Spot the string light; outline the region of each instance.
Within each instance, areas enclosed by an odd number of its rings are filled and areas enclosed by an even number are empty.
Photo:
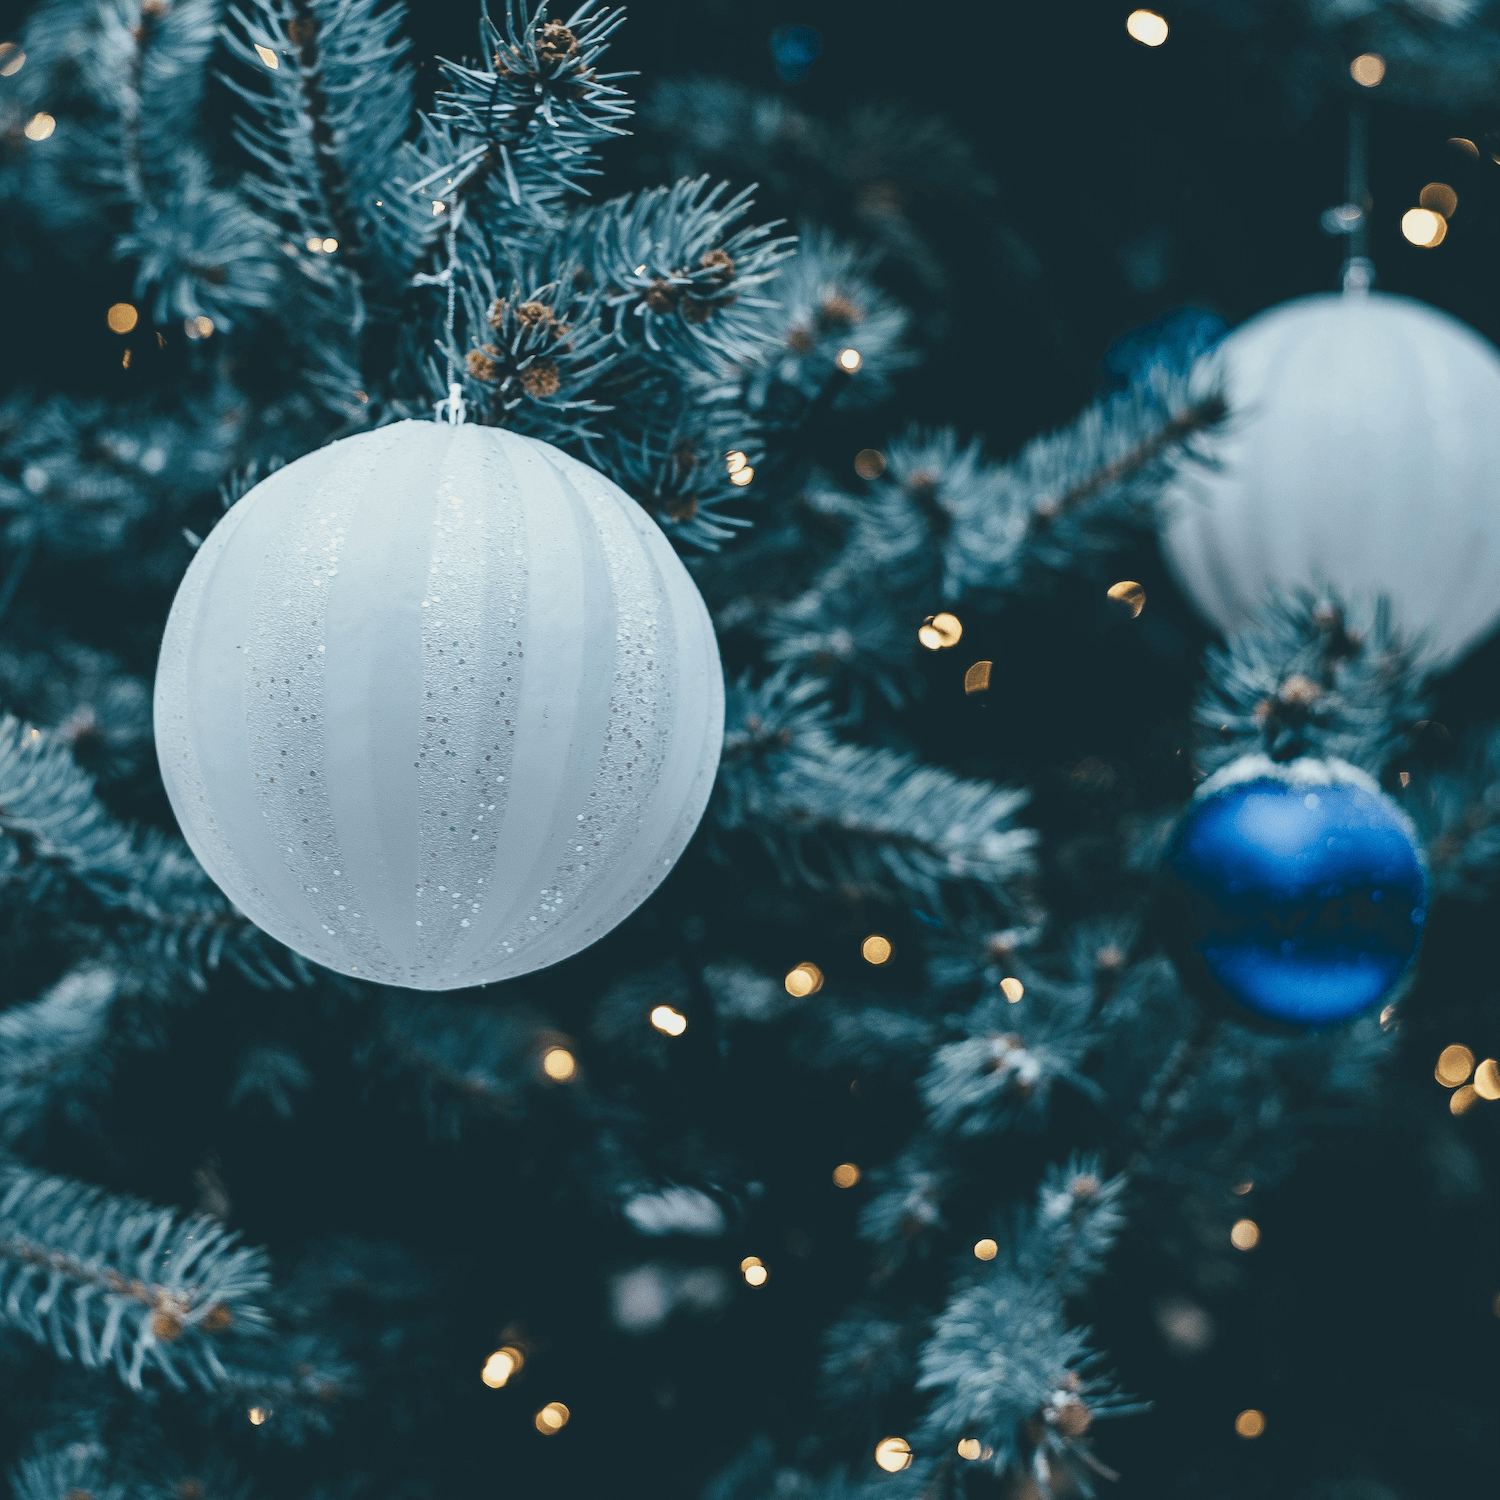
[[[760,1259],[754,1256],[747,1256],[740,1262],[740,1269],[746,1283],[752,1287],[761,1287],[768,1278],[768,1270]]]
[[[725,454],[726,471],[732,476],[747,466],[748,460],[746,454],[737,450],[732,450]]]
[[[744,487],[750,484],[754,477],[755,471],[752,466],[747,465],[731,473],[730,482],[739,487]]]
[[[837,357],[837,363],[840,369],[850,374],[857,372],[861,367],[863,361],[860,352],[852,348],[844,348]]]
[[[200,315],[184,319],[184,331],[189,338],[197,340],[209,338],[215,330],[215,326],[212,320],[206,316]]]
[[[964,680],[964,688],[966,695],[972,696],[989,690],[993,663],[988,660],[974,662],[966,672]]]
[[[1253,1180],[1245,1180],[1233,1186],[1232,1191],[1235,1194],[1241,1196],[1247,1195],[1253,1189],[1254,1185]]]
[[[1453,1088],[1466,1082],[1474,1068],[1474,1056],[1471,1050],[1460,1044],[1452,1044],[1444,1048],[1440,1054],[1434,1070],[1435,1079],[1446,1087]]]
[[[1472,1085],[1466,1084],[1452,1092],[1449,1098],[1449,1104],[1450,1112],[1455,1116],[1463,1114],[1475,1104],[1480,1097],[1478,1092]]]
[[[491,1353],[481,1370],[481,1379],[488,1388],[497,1389],[503,1387],[512,1376],[520,1371],[524,1363],[522,1351],[513,1346],[506,1346]]]
[[[331,254],[337,251],[338,247],[338,241],[334,238],[329,237],[323,239],[321,243],[321,251],[326,254]]]
[[[1500,1098],[1500,1063],[1491,1057],[1480,1063],[1474,1074],[1473,1081],[1474,1088],[1481,1098],[1492,1101]]]
[[[1365,53],[1357,56],[1350,63],[1349,72],[1354,81],[1365,88],[1374,88],[1382,82],[1386,72],[1386,63],[1380,55],[1375,53]]]
[[[980,1458],[982,1450],[982,1444],[975,1438],[966,1438],[959,1441],[957,1445],[957,1452],[960,1457],[966,1460],[976,1460]]]
[[[269,69],[274,71],[279,69],[279,60],[277,54],[270,48],[256,43],[253,48],[262,62]]]
[[[1007,1001],[1013,1004],[1017,1003],[1023,998],[1025,991],[1024,984],[1017,978],[1008,976],[1000,980],[1000,988]]]
[[[1451,185],[1441,182],[1430,182],[1422,188],[1418,201],[1421,207],[1432,211],[1446,218],[1451,218],[1456,211],[1458,200],[1456,192]]]
[[[1128,610],[1133,618],[1139,617],[1146,603],[1146,592],[1139,583],[1131,580],[1123,580],[1112,585],[1107,591],[1107,596],[1110,600]]]
[[[1258,1245],[1261,1235],[1259,1227],[1253,1220],[1242,1218],[1233,1224],[1230,1234],[1231,1243],[1236,1249],[1248,1252]]]
[[[872,448],[859,450],[854,459],[854,469],[859,478],[870,480],[879,479],[886,470],[886,459],[880,451]]]
[[[565,1082],[570,1080],[576,1075],[577,1063],[572,1053],[559,1045],[548,1049],[541,1058],[541,1067],[546,1076],[556,1082]]]
[[[1265,1431],[1266,1421],[1263,1413],[1255,1409],[1246,1409],[1237,1415],[1234,1425],[1236,1433],[1242,1438],[1251,1439],[1259,1437]]]
[[[135,328],[139,317],[136,307],[127,303],[117,303],[110,306],[106,314],[106,320],[110,329],[117,334],[126,334]]]
[[[1401,218],[1401,232],[1407,241],[1421,248],[1433,248],[1442,243],[1447,231],[1447,223],[1443,215],[1421,207],[1407,210]]]
[[[653,1027],[664,1034],[675,1037],[683,1034],[687,1028],[687,1019],[681,1012],[666,1003],[653,1008],[650,1014],[650,1022]]]
[[[941,612],[925,619],[918,632],[919,642],[929,650],[947,649],[957,644],[962,636],[963,629],[961,621],[951,613]]]
[[[893,957],[894,949],[889,939],[879,934],[871,934],[865,938],[861,946],[862,957],[872,965],[883,965]]]
[[[1150,10],[1138,9],[1129,14],[1126,20],[1127,33],[1135,40],[1145,46],[1153,48],[1163,45],[1169,34],[1168,22],[1159,14]]]
[[[551,1401],[544,1406],[535,1414],[534,1423],[536,1430],[544,1435],[553,1435],[560,1431],[569,1421],[571,1414],[569,1408],[559,1401]]]
[[[993,1238],[983,1238],[976,1242],[973,1248],[973,1255],[982,1261],[991,1261],[998,1255],[998,1244]]]
[[[796,966],[785,976],[784,985],[789,994],[797,998],[802,998],[819,991],[823,987],[824,977],[818,966],[810,962],[805,962]]]
[[[912,1451],[908,1442],[901,1437],[888,1437],[881,1440],[876,1446],[874,1455],[877,1466],[889,1473],[901,1472],[912,1464]]]
[[[23,132],[26,138],[34,142],[46,140],[53,134],[56,123],[54,117],[45,112],[38,112],[27,122]]]
[[[835,1185],[843,1190],[854,1187],[861,1179],[862,1174],[858,1166],[853,1163],[846,1162],[836,1166],[832,1173],[832,1179]]]
[[[254,1405],[247,1412],[248,1419],[252,1425],[259,1426],[265,1424],[271,1415],[271,1407],[262,1405]]]
[[[12,77],[24,66],[27,54],[13,42],[0,43],[0,77]]]
[[[126,348],[123,353],[122,362],[122,368],[126,369],[130,368],[132,352],[130,348]]]

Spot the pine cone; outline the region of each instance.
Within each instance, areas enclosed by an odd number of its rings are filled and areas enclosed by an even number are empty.
[[[474,377],[485,382],[494,382],[499,374],[497,363],[482,349],[473,349],[466,355],[466,362],[469,370]],[[494,351],[494,346],[485,346],[485,349]]]
[[[529,301],[518,305],[515,310],[517,319],[524,327],[531,328],[543,326],[551,321],[553,316],[551,310],[546,304],[536,301]]]
[[[651,283],[646,294],[647,305],[653,312],[664,314],[674,310],[677,304],[677,291],[665,280],[658,278]]]
[[[556,362],[550,359],[540,359],[532,362],[519,376],[519,381],[525,393],[535,398],[546,398],[555,395],[560,388],[560,375]]]
[[[699,503],[695,496],[679,496],[667,500],[661,508],[668,517],[676,521],[687,521],[693,519],[698,513]]]
[[[554,69],[578,54],[579,49],[576,36],[564,23],[554,20],[544,24],[536,34],[535,45],[538,60],[547,67]]]
[[[837,293],[824,298],[820,308],[820,319],[828,328],[843,329],[849,328],[863,321],[865,316],[864,310],[846,296]]]
[[[502,327],[507,310],[507,303],[501,299],[495,299],[488,309],[487,318],[492,327],[498,331]]]
[[[787,344],[794,353],[804,354],[810,351],[813,346],[813,339],[808,329],[801,325],[796,325],[789,332],[787,336]]]
[[[1075,1439],[1084,1435],[1092,1424],[1093,1414],[1086,1404],[1076,1398],[1068,1400],[1049,1413],[1049,1420],[1054,1429],[1067,1438]]]
[[[1281,684],[1278,695],[1282,703],[1289,706],[1301,708],[1311,708],[1320,700],[1324,692],[1322,686],[1312,679],[1302,674],[1293,674]]]
[[[713,271],[713,278],[721,285],[727,285],[735,275],[735,263],[728,253],[721,249],[713,249],[704,253],[700,260],[700,267]]]

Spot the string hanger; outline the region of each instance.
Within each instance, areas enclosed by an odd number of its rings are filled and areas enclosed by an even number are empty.
[[[442,271],[435,273],[419,273],[412,278],[412,286],[441,285],[447,288],[444,351],[446,371],[447,395],[434,403],[434,421],[446,421],[452,426],[462,426],[466,419],[466,404],[461,383],[457,380],[454,347],[456,319],[457,247],[458,218],[463,208],[460,203],[450,215],[446,230],[447,264]]]
[[[1363,105],[1351,108],[1349,118],[1346,175],[1346,200],[1342,210],[1349,220],[1346,255],[1342,271],[1342,289],[1348,296],[1369,293],[1375,282],[1375,266],[1369,255],[1369,220],[1373,205],[1368,182],[1368,115]]]

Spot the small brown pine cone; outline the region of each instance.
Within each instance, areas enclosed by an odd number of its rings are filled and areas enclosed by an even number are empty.
[[[502,326],[507,312],[507,303],[501,299],[495,299],[491,304],[487,313],[488,322],[498,331]]]
[[[804,354],[810,351],[813,346],[813,339],[811,333],[805,326],[797,325],[790,330],[787,336],[787,344],[794,353]]]
[[[1084,1435],[1091,1426],[1093,1419],[1092,1413],[1085,1403],[1076,1399],[1069,1399],[1054,1411],[1050,1420],[1054,1429],[1064,1436],[1075,1439]]]
[[[174,1342],[182,1333],[185,1325],[178,1314],[167,1308],[158,1308],[153,1314],[151,1320],[151,1329],[154,1336],[162,1342]]]
[[[536,301],[530,301],[517,305],[516,317],[524,327],[533,328],[545,325],[552,320],[551,310],[546,304]]]
[[[556,362],[550,359],[538,359],[529,364],[527,368],[518,375],[523,391],[535,398],[546,398],[555,395],[560,388],[560,375]]]
[[[1099,1179],[1092,1174],[1080,1174],[1073,1178],[1069,1185],[1070,1190],[1075,1200],[1081,1203],[1089,1202],[1099,1193],[1101,1186]]]
[[[828,327],[838,329],[849,328],[863,321],[865,316],[864,310],[843,294],[833,294],[824,299],[820,308],[820,320]]]
[[[663,505],[662,509],[669,518],[678,521],[687,521],[693,519],[698,513],[699,503],[696,497],[690,495],[669,498]]]
[[[1253,711],[1253,715],[1257,722],[1263,724],[1271,718],[1277,711],[1277,706],[1274,700],[1270,698],[1263,698],[1257,702]]]
[[[673,311],[677,304],[677,291],[665,280],[658,278],[650,284],[646,294],[647,305],[654,313],[663,314]]]
[[[466,357],[466,363],[471,374],[480,381],[491,382],[495,381],[498,375],[498,367],[493,359],[481,349],[474,349],[469,351]]]
[[[224,1331],[233,1325],[233,1315],[228,1306],[221,1302],[211,1306],[200,1321],[199,1325],[205,1332],[216,1333]]]
[[[548,67],[555,68],[578,54],[579,49],[576,36],[564,23],[554,20],[548,22],[537,32],[535,45],[539,61]]]
[[[1282,703],[1293,707],[1309,708],[1316,704],[1323,695],[1323,688],[1314,680],[1302,674],[1293,674],[1281,684],[1278,695]]]
[[[318,22],[313,16],[294,18],[288,25],[287,34],[290,41],[299,48],[308,46],[316,40],[318,33]]]
[[[704,325],[721,306],[727,306],[732,299],[707,299],[688,297],[684,300],[683,309],[684,315],[689,322],[696,325]]]
[[[1094,961],[1096,970],[1113,973],[1123,970],[1127,962],[1127,956],[1124,950],[1116,944],[1107,944],[1096,951]]]
[[[723,249],[713,249],[704,253],[700,260],[700,267],[713,272],[714,279],[721,285],[727,285],[735,275],[735,264],[731,256]]]

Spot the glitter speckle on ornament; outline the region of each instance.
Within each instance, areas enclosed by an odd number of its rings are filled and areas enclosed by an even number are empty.
[[[1185,813],[1168,850],[1162,872],[1167,939],[1184,978],[1192,986],[1256,1018],[1299,1028],[1343,1021],[1389,998],[1411,967],[1425,926],[1429,884],[1416,836],[1405,816],[1369,777],[1340,761],[1303,759],[1280,765],[1263,756],[1245,756],[1206,782]]]
[[[672,867],[699,821],[714,779],[722,736],[723,680],[711,624],[695,586],[655,524],[608,479],[548,445],[495,428],[404,422],[337,442],[272,474],[229,511],[196,554],[176,597],[164,637],[156,688],[155,733],[163,779],[183,833],[206,870],[249,918],[302,955],[349,975],[438,991],[504,979],[557,962],[604,935],[642,902]]]

